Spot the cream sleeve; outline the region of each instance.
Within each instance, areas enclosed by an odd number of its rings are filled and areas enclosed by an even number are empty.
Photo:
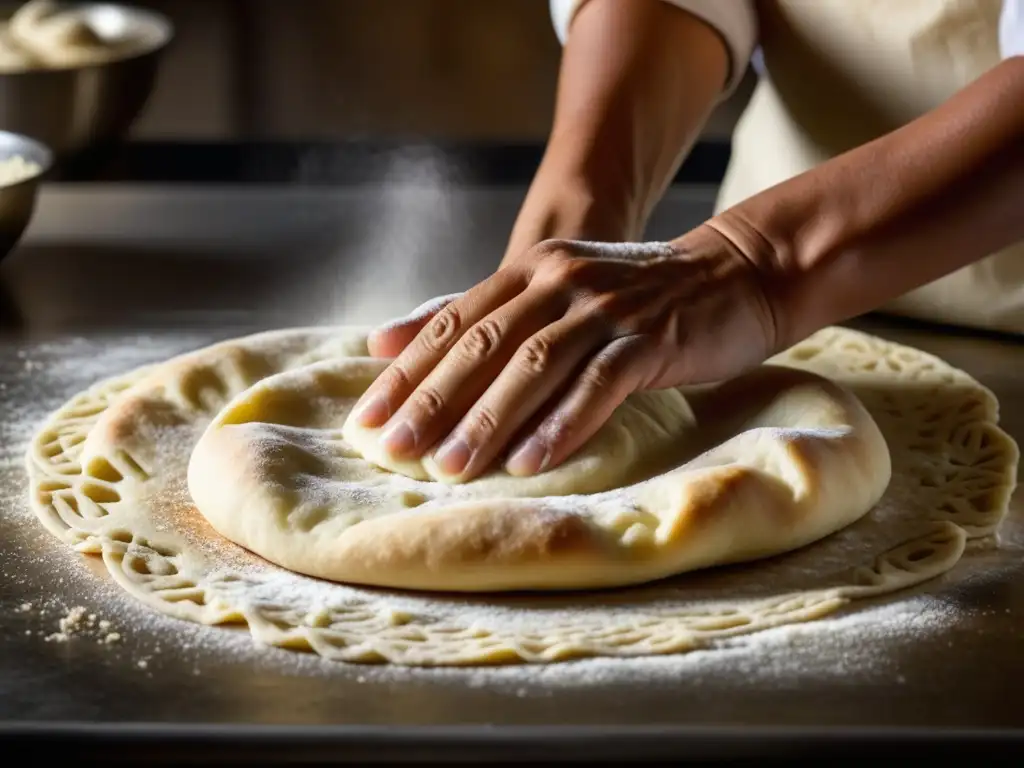
[[[1007,59],[1013,56],[1024,56],[1024,0],[1003,0],[999,32],[1001,58]]]
[[[721,98],[727,97],[742,79],[757,43],[757,18],[752,0],[662,0],[683,9],[709,24],[720,34],[726,44],[730,59],[730,70],[728,79]],[[573,17],[586,0],[549,0],[551,18],[560,42],[565,43]]]

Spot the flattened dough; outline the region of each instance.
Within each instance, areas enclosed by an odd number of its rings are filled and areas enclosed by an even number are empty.
[[[360,358],[319,363],[266,378],[238,396],[220,412],[192,451],[187,484],[198,509],[220,534],[284,568],[329,580],[382,587],[463,592],[580,589],[631,585],[701,568],[771,556],[809,544],[859,519],[879,500],[890,479],[890,454],[874,420],[851,393],[815,374],[767,366],[729,384],[692,392],[693,411],[681,389],[633,394],[583,450],[563,466],[532,478],[517,478],[500,470],[468,482],[455,484],[421,480],[435,474],[429,463],[400,465],[401,474],[382,469],[362,457],[376,443],[373,432],[340,429],[358,398],[387,366],[387,360]]]
[[[863,598],[874,598],[924,583],[958,564],[968,540],[992,535],[1005,516],[1015,483],[1019,450],[1000,426],[996,397],[970,376],[919,350],[845,329],[827,328],[775,358],[777,364],[821,374],[854,392],[880,427],[891,452],[893,475],[882,499],[858,521],[803,549],[735,568],[706,569],[633,589],[591,592],[471,595],[384,591],[312,579],[273,564],[219,535],[195,508],[185,483],[193,447],[228,402],[267,377],[329,360],[368,355],[364,328],[298,328],[244,336],[151,364],[147,346],[110,341],[119,358],[148,364],[95,383],[71,397],[40,425],[27,451],[31,504],[41,524],[67,547],[67,555],[97,556],[109,577],[132,597],[163,615],[207,625],[246,625],[256,644],[312,652],[332,661],[434,666],[553,662],[587,656],[633,657],[715,649],[723,642],[773,627],[815,620]],[[169,650],[181,635],[172,629],[158,639]],[[53,379],[66,382],[67,367],[61,366]],[[691,397],[698,418],[706,406]],[[34,375],[51,376],[46,366]]]
[[[502,471],[472,481],[474,489],[500,496],[529,497],[594,493],[621,487],[651,473],[657,467],[665,467],[686,449],[686,442],[695,436],[695,418],[683,393],[675,388],[656,391],[636,393],[614,412],[606,424],[569,461],[557,468],[531,478],[511,478]],[[430,454],[419,460],[403,460],[390,457],[380,446],[379,437],[383,430],[361,427],[348,418],[353,402],[340,400],[335,403],[339,409],[331,418],[342,418],[341,436],[362,458],[380,467],[416,480],[464,484],[463,478],[446,476]],[[301,373],[297,372],[287,382],[267,383],[279,388],[297,385],[309,394],[309,388],[300,383]],[[370,381],[361,381],[360,393],[384,367],[379,363],[373,363]]]

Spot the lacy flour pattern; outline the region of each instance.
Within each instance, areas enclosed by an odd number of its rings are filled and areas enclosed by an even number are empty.
[[[338,354],[339,344],[324,343],[330,333],[353,335],[356,329],[301,329],[260,334],[232,342],[241,354],[225,356],[214,346],[189,355],[195,364],[177,367],[182,376],[145,389],[145,382],[174,361],[148,366],[101,382],[71,399],[48,419],[31,442],[27,458],[32,506],[45,528],[82,554],[102,557],[110,576],[131,595],[164,614],[205,625],[246,624],[256,643],[315,652],[331,660],[429,666],[548,662],[591,656],[643,656],[707,648],[724,639],[825,616],[859,598],[877,596],[922,583],[954,567],[970,539],[992,535],[1005,515],[1016,478],[1018,447],[999,427],[996,397],[968,375],[923,352],[850,330],[828,327],[771,361],[813,371],[850,387],[872,413],[890,446],[894,476],[882,501],[860,521],[818,543],[786,555],[746,565],[708,570],[640,587],[587,594],[474,596],[412,595],[326,583],[279,569],[215,534],[192,504],[184,484],[191,447],[222,405],[260,378]],[[124,451],[104,456],[82,456],[90,431],[113,402],[141,391],[174,414],[176,403],[188,402],[192,423],[169,417],[165,431],[145,432],[160,461],[142,460]],[[366,354],[350,342],[345,354]]]

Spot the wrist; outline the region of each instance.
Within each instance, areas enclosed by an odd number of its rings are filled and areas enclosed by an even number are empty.
[[[728,273],[747,287],[747,295],[756,312],[763,330],[765,353],[766,357],[783,350],[794,343],[793,330],[796,324],[792,315],[792,304],[785,286],[785,278],[777,269],[777,261],[769,245],[744,223],[726,212],[709,220],[672,241],[671,245],[676,248],[689,259],[698,259],[705,262],[709,271],[724,274]]]
[[[750,197],[709,221],[751,258],[765,274],[780,327],[780,347],[790,346],[817,330],[873,310],[907,292],[972,263],[1021,238],[1020,191],[1024,168],[1024,153],[1020,149],[1024,120],[1019,105],[1024,88],[1024,64],[1006,61],[932,111],[895,130]]]
[[[578,162],[574,162],[549,151],[537,172],[518,215],[501,266],[527,258],[530,249],[543,240],[556,239],[613,242],[633,241],[640,237],[646,223],[627,184],[594,173]]]
[[[849,301],[843,293],[857,293],[861,282],[856,272],[838,263],[836,241],[842,239],[847,228],[842,217],[828,215],[822,206],[822,194],[814,188],[807,188],[802,177],[757,194],[709,219],[704,226],[712,230],[732,249],[749,263],[757,274],[774,321],[774,352],[783,351],[826,325],[846,319],[843,309]]]

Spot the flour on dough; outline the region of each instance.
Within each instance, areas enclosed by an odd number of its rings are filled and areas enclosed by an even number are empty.
[[[657,467],[664,467],[684,451],[695,432],[695,419],[685,397],[677,388],[634,393],[612,415],[603,427],[565,464],[537,476],[514,479],[499,469],[480,479],[475,479],[468,485],[496,495],[509,495],[513,497],[582,494],[614,489],[633,482]],[[382,429],[362,427],[349,418],[352,402],[340,399],[334,403],[339,407],[330,416],[335,424],[342,424],[341,436],[364,459],[387,470],[416,480],[464,484],[462,478],[446,476],[432,456],[411,460],[394,459],[382,449],[379,440]],[[302,386],[302,372],[296,372],[288,378],[308,394],[308,386]],[[383,370],[385,363],[373,363],[374,377]],[[373,380],[360,382],[365,386]]]
[[[464,483],[436,483],[429,461],[401,466],[402,474],[381,469],[362,457],[377,442],[372,432],[340,429],[359,397],[388,365],[386,360],[352,359],[325,362],[267,377],[224,407],[194,448],[189,467],[189,491],[201,514],[225,537],[286,568],[333,581],[407,589],[466,591],[587,589],[640,583],[699,568],[774,555],[809,544],[862,517],[881,496],[891,476],[888,450],[876,424],[854,396],[814,374],[767,366],[719,388],[703,388],[696,416],[678,388],[630,395],[584,449],[559,468],[526,479],[498,471]],[[701,444],[703,433],[716,430],[716,439]]]
[[[740,547],[745,530],[732,515],[742,513],[780,535],[769,546],[794,545],[797,530],[812,538],[820,532],[792,512],[816,512],[817,493],[846,493],[852,486],[808,482],[831,471],[801,469],[807,457],[826,464],[833,445],[841,462],[859,454],[831,441],[859,431],[849,416],[860,414],[844,393],[853,392],[882,432],[891,456],[892,478],[879,501],[858,518],[864,498],[846,508],[852,523],[821,513],[813,519],[836,532],[799,549],[748,565],[707,569],[629,589],[558,594],[461,595],[379,591],[312,579],[282,568],[218,534],[196,509],[185,482],[193,449],[230,402],[237,405],[245,392],[296,388],[259,385],[295,371],[308,382],[312,369],[335,373],[346,359],[367,357],[364,329],[296,329],[243,337],[103,381],[70,399],[38,429],[27,454],[32,505],[45,528],[80,553],[101,555],[108,574],[132,596],[164,614],[209,625],[244,621],[258,643],[314,651],[328,660],[427,665],[551,662],[583,656],[633,656],[684,652],[764,629],[819,618],[859,598],[876,597],[926,581],[956,565],[968,540],[991,535],[1004,517],[1016,478],[1018,447],[998,426],[998,403],[991,393],[966,374],[923,352],[852,331],[831,327],[774,359],[779,365],[824,376],[840,385],[837,393],[816,375],[783,381],[744,414],[727,407],[717,420],[728,434],[766,434],[773,449],[755,451],[762,464],[736,467],[740,484],[770,482],[781,492],[772,499],[804,498],[805,508],[783,504],[760,510],[744,504],[690,523],[710,523],[709,529],[678,527],[685,514],[663,529],[627,506],[587,510],[594,535],[624,537],[637,522],[653,536],[613,545],[614,577],[639,576],[631,559],[677,569],[683,555],[713,559],[728,551],[752,557],[765,554]],[[238,423],[276,425],[287,445],[305,446],[310,469],[297,485],[321,482],[321,462],[354,456],[342,438],[328,452],[301,436],[308,418],[331,411],[331,398],[305,412],[255,410]],[[828,423],[815,422],[828,439],[790,448],[784,435],[813,432],[792,404],[802,398],[797,381],[819,390]],[[482,508],[483,498],[450,499],[462,486],[402,478],[400,482],[429,487],[443,498],[423,499],[405,490],[409,518],[434,506]],[[638,507],[674,514],[686,483],[667,486],[646,479],[634,485]],[[248,544],[264,548],[277,534],[254,516]],[[508,499],[509,520],[529,519],[537,498]],[[545,498],[571,519],[583,519],[578,496]],[[694,396],[690,398],[695,419],[726,404]],[[698,471],[712,476],[737,456],[721,455]],[[477,557],[494,577],[523,572],[513,557],[506,572]],[[342,529],[351,533],[376,522],[398,531],[387,516]],[[691,475],[701,457],[700,446],[681,471]],[[593,577],[593,560],[584,560],[577,579]],[[859,460],[868,471],[878,455],[866,451]],[[754,528],[745,541],[766,543],[761,530]],[[666,545],[703,541],[697,550]],[[731,488],[718,480],[704,490]],[[397,495],[391,478],[383,492]]]

